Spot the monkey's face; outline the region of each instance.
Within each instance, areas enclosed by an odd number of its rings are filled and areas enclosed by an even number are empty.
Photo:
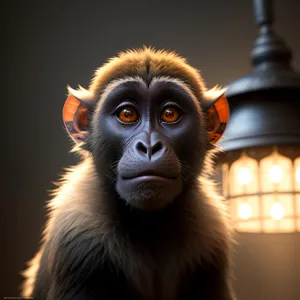
[[[98,175],[107,191],[116,193],[121,200],[133,207],[143,210],[159,210],[169,205],[197,179],[201,172],[206,150],[222,136],[228,121],[229,111],[224,91],[217,89],[207,91],[199,73],[176,53],[145,48],[121,53],[97,70],[88,91],[81,87],[77,90],[69,89],[69,95],[63,109],[63,117],[66,128],[73,140],[91,153]]]
[[[161,209],[171,203],[180,193],[188,183],[198,176],[202,166],[207,138],[205,133],[200,104],[186,85],[179,80],[162,77],[154,78],[148,86],[142,79],[137,77],[119,80],[110,84],[101,98],[93,115],[90,139],[90,145],[99,176],[103,177],[113,185],[120,197],[130,205],[138,209],[147,210]]]

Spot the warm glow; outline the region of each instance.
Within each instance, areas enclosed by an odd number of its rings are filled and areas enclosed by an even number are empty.
[[[295,183],[295,190],[298,192],[300,192],[300,157],[299,157],[295,160],[294,164],[294,168],[295,168],[294,172],[295,180],[294,185]],[[300,217],[300,203],[299,206],[296,207],[299,207],[299,219]],[[299,221],[299,227],[300,225],[300,219]]]
[[[246,185],[250,183],[252,179],[252,175],[248,168],[242,167],[239,172],[238,175],[238,180],[240,183],[241,184]]]
[[[274,183],[278,183],[282,181],[284,174],[283,176],[283,172],[280,166],[278,165],[273,165],[270,169],[268,173],[269,179]]]
[[[299,166],[296,170],[296,181],[300,183],[300,168]]]
[[[239,216],[240,218],[245,220],[252,216],[252,210],[251,206],[247,203],[243,203],[239,208]]]
[[[250,157],[245,154],[242,154],[239,159],[233,162],[228,171],[228,193],[232,196],[237,196],[245,194],[254,194],[259,192],[258,184],[256,175],[258,171],[258,162],[254,159]]]
[[[281,220],[284,216],[285,214],[285,210],[282,204],[278,202],[277,202],[273,204],[271,208],[270,213],[273,219],[277,220]]]
[[[294,149],[291,157],[282,154],[287,152],[283,149],[278,149],[275,147],[272,149],[264,149],[260,154],[259,149],[247,152],[243,152],[233,160],[235,156],[231,156],[230,159],[222,164],[222,186],[223,194],[228,201],[229,209],[236,230],[242,232],[262,232],[267,233],[290,232],[300,231],[300,155],[296,158]]]
[[[264,158],[260,162],[260,168],[261,188],[261,192],[272,193],[276,191],[279,192],[287,192],[293,190],[293,173],[296,171],[293,171],[293,164],[291,159],[282,155],[275,150],[272,154]]]

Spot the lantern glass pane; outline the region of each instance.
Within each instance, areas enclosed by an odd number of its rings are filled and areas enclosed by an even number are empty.
[[[278,199],[278,200],[280,203],[284,208],[285,213],[285,217],[293,217],[294,215],[294,209],[293,194],[283,194],[285,195],[280,195],[278,196],[274,195],[275,200],[275,202],[277,197]]]
[[[283,191],[292,191],[292,178],[293,170],[292,161],[288,158],[281,155],[275,152],[269,156],[261,160],[260,164],[261,184],[261,192]]]
[[[295,166],[295,189],[296,191],[300,191],[300,157],[296,159],[294,164]]]
[[[258,191],[258,184],[256,175],[258,171],[258,163],[256,160],[245,155],[242,155],[238,160],[233,163],[230,169],[229,174],[229,188],[230,188],[229,192],[230,196],[235,196],[239,195],[257,193]]]
[[[235,214],[237,219],[241,219],[243,220],[253,218],[259,218],[259,197],[257,196],[246,196],[237,198],[236,197]]]
[[[296,196],[295,207],[296,205],[295,209],[295,214],[299,219],[300,217],[300,194],[299,194],[297,195]]]
[[[264,195],[261,197],[262,203],[262,216],[266,218],[272,218],[272,211],[274,212],[273,215],[276,219],[276,215],[280,217],[281,209],[283,213],[283,217],[292,217],[294,214],[293,195],[291,194],[270,194],[268,195]],[[279,205],[274,209],[274,204],[276,204],[277,203],[281,204]],[[277,214],[275,213],[278,212]]]

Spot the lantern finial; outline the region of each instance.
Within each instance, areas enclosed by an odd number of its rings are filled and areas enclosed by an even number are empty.
[[[273,20],[272,0],[254,0],[254,7],[256,23],[259,28],[259,35],[256,40],[254,48],[252,54],[252,62],[254,67],[258,67],[263,64],[265,68],[269,64],[278,64],[282,67],[289,68],[292,57],[292,53],[283,40],[275,32],[272,27],[274,18]]]

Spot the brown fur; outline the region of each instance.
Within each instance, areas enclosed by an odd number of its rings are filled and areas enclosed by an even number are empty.
[[[226,208],[222,198],[215,192],[213,184],[208,178],[208,174],[211,170],[211,152],[206,158],[205,169],[199,179],[199,184],[196,190],[198,197],[192,196],[183,203],[178,203],[166,218],[165,226],[155,235],[151,252],[142,237],[138,237],[133,244],[129,242],[118,225],[118,220],[112,206],[105,202],[105,196],[100,188],[102,184],[99,179],[94,168],[91,156],[85,152],[85,158],[79,165],[72,168],[65,174],[58,190],[54,193],[55,197],[48,203],[49,217],[43,236],[43,243],[39,251],[31,262],[29,268],[22,273],[26,278],[23,285],[22,295],[27,297],[31,295],[40,261],[46,242],[49,246],[49,271],[51,271],[51,262],[56,251],[62,228],[69,233],[65,244],[81,234],[89,242],[91,249],[98,247],[98,241],[102,241],[104,253],[119,269],[124,271],[129,282],[147,299],[159,299],[152,286],[160,286],[162,292],[161,299],[175,299],[178,292],[174,287],[186,271],[203,262],[214,264],[225,264],[225,268],[228,272],[227,278],[230,282],[231,272],[230,254],[232,241],[232,232]],[[152,78],[158,75],[170,76],[181,80],[187,84],[198,99],[205,99],[206,88],[197,70],[187,64],[185,60],[174,53],[163,51],[156,51],[150,48],[139,49],[122,53],[97,70],[88,91],[76,91],[86,95],[90,93],[99,99],[106,86],[114,80],[128,76],[138,76],[144,79],[147,75],[144,67],[150,65]]]
[[[99,94],[99,91],[109,83],[115,79],[127,76],[139,76],[147,82],[148,80],[147,69],[151,67],[151,77],[173,74],[172,77],[181,79],[192,88],[198,99],[203,98],[203,93],[206,89],[202,78],[196,69],[187,64],[187,61],[176,53],[163,50],[159,50],[157,51],[152,48],[143,47],[143,49],[131,50],[125,52],[121,52],[118,56],[112,58],[95,72],[94,78],[90,85],[89,90],[95,94]]]

